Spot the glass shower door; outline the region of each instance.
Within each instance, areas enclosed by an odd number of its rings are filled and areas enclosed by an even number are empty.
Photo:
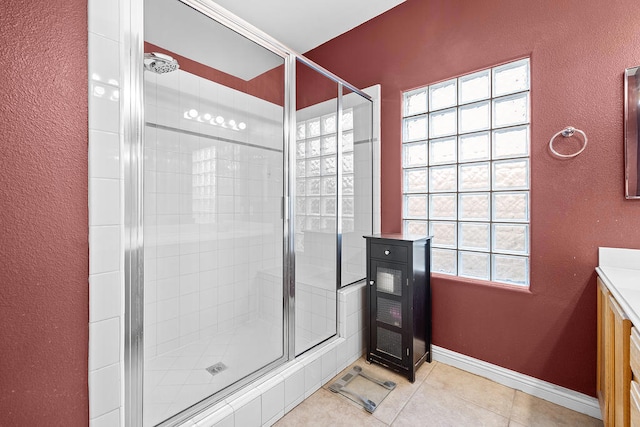
[[[274,364],[286,358],[284,334],[283,257],[284,227],[281,211],[284,192],[284,59],[177,0],[149,1],[145,1],[144,161],[144,331],[143,418],[145,426],[158,425],[217,393],[231,391]]]
[[[337,333],[337,235],[338,201],[338,83],[299,61],[296,66],[296,125],[295,176],[296,180],[295,197],[295,246],[296,262],[295,305],[295,353],[298,355]]]

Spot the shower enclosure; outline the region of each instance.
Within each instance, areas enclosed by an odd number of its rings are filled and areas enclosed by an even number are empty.
[[[147,0],[144,4],[144,38],[131,56],[141,60],[131,68],[138,71],[139,91],[130,102],[130,130],[126,142],[130,154],[126,169],[126,283],[127,383],[125,387],[128,421],[133,425],[175,425],[282,364],[337,334],[337,289],[365,278],[364,235],[373,232],[372,178],[372,102],[368,96],[205,0]]]

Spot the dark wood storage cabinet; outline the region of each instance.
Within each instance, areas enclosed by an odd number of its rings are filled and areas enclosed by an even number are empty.
[[[415,382],[415,372],[424,361],[431,362],[431,301],[430,278],[430,237],[395,234],[379,234],[365,237],[367,241],[367,299],[368,311],[367,316],[369,336],[367,343],[367,361],[378,363],[407,376],[411,382]]]

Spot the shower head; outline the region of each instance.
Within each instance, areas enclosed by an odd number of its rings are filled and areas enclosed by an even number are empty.
[[[179,67],[178,61],[168,55],[156,52],[151,53],[144,53],[144,69],[154,72],[158,74],[162,74],[174,71],[178,69]]]

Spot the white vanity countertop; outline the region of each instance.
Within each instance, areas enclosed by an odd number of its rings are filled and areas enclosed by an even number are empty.
[[[599,250],[599,267],[595,268],[603,282],[624,311],[635,326],[640,326],[640,250],[631,249],[605,248],[601,247]]]

